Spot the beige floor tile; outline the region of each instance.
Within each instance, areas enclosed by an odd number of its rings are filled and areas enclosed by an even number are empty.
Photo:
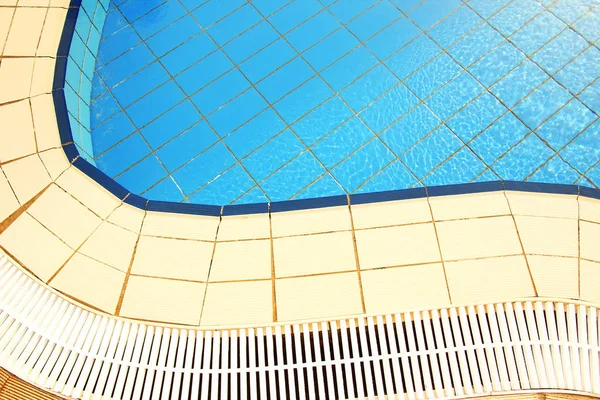
[[[207,282],[208,273],[213,250],[213,243],[186,240],[141,236],[137,248],[132,267],[132,273],[140,275],[145,275],[177,279],[193,280]]]
[[[17,0],[0,0],[0,6],[16,6],[17,4]]]
[[[580,265],[581,271],[580,281],[581,287],[581,300],[593,302],[600,305],[600,263],[599,263],[582,260]]]
[[[338,231],[351,230],[351,223],[349,209],[346,205],[337,207],[330,207],[297,211],[271,213],[273,237]]]
[[[83,255],[75,254],[51,282],[50,286],[68,295],[108,313],[114,313],[119,299],[125,277],[125,273],[105,265]]]
[[[199,325],[201,310],[206,284],[162,279],[131,276],[128,281],[125,294],[120,312],[121,316],[125,317],[164,322],[191,325]]]
[[[515,216],[515,218],[522,243],[526,253],[548,255],[569,256],[578,257],[578,221],[571,219],[553,218],[522,216]]]
[[[545,256],[535,256],[529,255],[527,258],[537,291],[539,296],[546,297],[565,298],[574,299],[578,298],[578,262],[577,258],[568,258]]]
[[[361,269],[369,269],[414,264],[436,262],[441,261],[433,223],[412,225],[356,231],[356,237],[359,261]]]
[[[414,199],[366,204],[352,205],[352,213],[355,229],[400,225],[424,222],[428,222],[432,220],[430,208],[426,198]]]
[[[489,218],[440,222],[436,223],[442,254],[444,260],[457,260],[470,258],[489,257],[523,253],[520,244],[512,217],[493,217]]]
[[[24,99],[30,96],[31,85],[35,58],[3,58],[0,67],[0,86],[2,89],[0,92],[0,104],[11,101]]]
[[[443,270],[441,262],[435,264],[363,271],[361,274],[366,308],[366,312],[379,314],[396,312],[413,309],[446,307],[450,305],[449,297]]]
[[[51,148],[60,147],[60,140],[55,111],[51,93],[31,98],[31,106],[33,117],[33,124],[35,128],[35,135],[38,148],[39,151],[43,151]]]
[[[101,219],[94,214],[62,189],[53,184],[29,207],[28,212],[56,235],[73,248],[78,248],[91,234],[101,224]]]
[[[51,58],[36,58],[35,61],[33,73],[33,78],[31,84],[31,97],[52,92],[55,63],[55,59]]]
[[[2,167],[20,203],[25,204],[47,186],[51,183],[51,179],[40,158],[36,154],[28,157],[5,164]]]
[[[0,223],[8,217],[20,207],[20,205],[11,188],[1,168],[0,169]]]
[[[286,279],[276,280],[276,298],[278,321],[286,321],[335,317],[358,314],[362,313],[362,304],[357,272]]]
[[[50,176],[53,180],[57,179],[60,175],[70,167],[69,163],[62,148],[57,148],[44,151],[38,154]]]
[[[447,262],[445,264],[452,302],[456,305],[509,300],[534,296],[535,294],[524,256],[509,256],[496,258]]]
[[[0,48],[3,49],[5,44],[8,37],[10,26],[15,10],[15,8],[11,7],[2,7],[0,10]],[[5,0],[0,0],[0,5],[8,5],[4,4]],[[0,50],[1,55],[2,50]]]
[[[217,240],[220,241],[250,239],[265,239],[270,237],[270,225],[269,216],[266,212],[265,214],[258,214],[234,216],[224,216],[220,222]]]
[[[82,246],[79,252],[111,266],[124,272],[127,272],[131,263],[133,252],[138,236],[138,235],[112,224],[108,222],[103,222],[98,228]]]
[[[251,279],[271,279],[271,249],[270,240],[265,240],[260,240],[229,242],[218,242],[216,246],[210,273],[210,281],[246,280]]]
[[[563,195],[506,191],[513,215],[547,216],[550,217],[573,218],[578,218],[577,196],[569,195]]]
[[[104,219],[121,204],[120,200],[82,172],[75,167],[71,167],[64,172],[56,181],[57,184],[91,210]]]
[[[35,56],[47,9],[41,8],[25,8],[19,7],[16,11],[13,19],[8,38],[3,54],[5,56]]]
[[[226,283],[216,283],[208,284],[208,286],[200,323],[201,327],[202,326],[257,324],[273,322],[272,281],[267,281],[244,282]]]
[[[46,56],[55,57],[58,47],[66,17],[67,10],[63,8],[50,8],[46,17],[39,45],[37,51],[37,56]],[[48,4],[48,0],[36,0],[39,1],[44,1]]]
[[[589,221],[600,223],[600,200],[592,199],[591,198],[579,197],[579,203],[580,219],[584,220]]]
[[[580,223],[580,257],[586,259],[600,262],[600,224],[599,224],[582,221]]]
[[[352,236],[351,232],[335,232],[335,233],[279,238],[273,240],[275,269],[275,277],[283,277],[317,274],[321,273],[356,270],[356,264]]]
[[[9,228],[0,235],[0,243],[5,249],[28,269],[43,281],[48,280],[64,263],[74,252],[70,248],[49,231],[36,221],[28,214],[24,212],[16,221],[11,224]]]
[[[219,217],[199,216],[181,214],[154,212],[147,212],[143,225],[142,233],[146,235],[162,236],[166,237],[179,238],[195,239],[199,240],[214,241],[219,223]]]
[[[486,193],[464,194],[460,195],[448,196],[430,197],[429,200],[435,220],[439,220],[462,219],[469,218],[491,216],[510,215],[510,211],[507,200],[503,192],[488,192]]]
[[[0,161],[5,162],[36,153],[36,147],[34,130],[31,109],[28,101],[24,100],[9,104],[0,106],[0,119],[4,128],[0,131],[0,138],[2,145],[0,148]]]
[[[140,233],[142,223],[145,215],[145,211],[124,203],[116,209],[110,215],[107,220],[119,226],[129,230],[135,233]]]

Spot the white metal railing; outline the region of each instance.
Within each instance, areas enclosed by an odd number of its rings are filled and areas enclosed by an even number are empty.
[[[5,257],[0,256],[0,365],[24,379],[67,396],[79,398],[152,399],[301,399],[387,398],[420,399],[447,398],[499,392],[542,389],[563,389],[600,394],[600,362],[598,309],[594,307],[564,302],[511,302],[320,322],[210,331],[159,326],[120,319],[86,310],[64,299],[25,274]]]

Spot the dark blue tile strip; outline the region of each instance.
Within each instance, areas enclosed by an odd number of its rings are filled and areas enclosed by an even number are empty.
[[[149,200],[129,192],[99,170],[81,158],[73,142],[64,93],[62,89],[65,83],[67,61],[81,0],[71,0],[59,45],[53,85],[53,99],[57,116],[60,137],[64,152],[70,162],[102,186],[126,203],[141,209],[155,211],[208,216],[254,214],[269,212],[269,203],[221,206],[166,202]],[[390,191],[326,197],[312,199],[294,200],[270,203],[270,212],[278,212],[319,208],[354,204],[360,204],[438,196],[508,190],[529,192],[579,195],[600,200],[600,190],[572,185],[506,181],[493,181],[495,182],[472,183]]]

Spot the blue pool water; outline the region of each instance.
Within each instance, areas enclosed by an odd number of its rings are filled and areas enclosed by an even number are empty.
[[[150,199],[210,204],[250,203],[500,179],[600,186],[600,0],[292,0],[114,0],[108,7],[92,82],[91,129],[94,160],[98,168],[130,190]]]

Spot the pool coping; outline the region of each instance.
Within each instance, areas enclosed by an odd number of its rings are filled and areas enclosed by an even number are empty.
[[[75,145],[69,120],[64,90],[69,52],[81,3],[81,0],[71,0],[59,44],[57,53],[52,95],[56,113],[60,139],[64,153],[70,163],[123,202],[142,210],[215,217],[305,210],[355,204],[362,204],[440,196],[481,193],[507,190],[514,191],[555,194],[576,195],[600,200],[600,190],[579,185],[533,182],[509,181],[500,180],[496,181],[467,183],[393,190],[388,191],[341,195],[306,199],[259,203],[224,205],[195,204],[153,200],[147,199],[128,190],[82,157]]]

